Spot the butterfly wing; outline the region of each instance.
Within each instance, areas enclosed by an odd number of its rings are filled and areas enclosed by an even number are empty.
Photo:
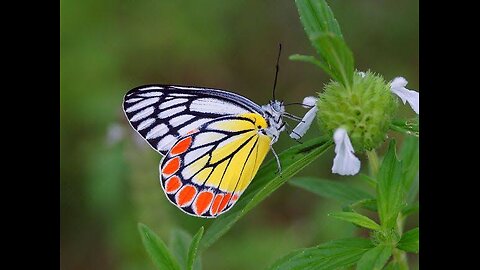
[[[131,125],[149,144],[154,149],[164,155],[165,155],[177,140],[181,136],[213,119],[229,115],[238,115],[248,113],[255,113],[262,114],[262,110],[260,106],[246,98],[237,94],[218,89],[167,85],[147,85],[132,89],[124,97],[123,107],[125,114]]]
[[[229,210],[235,203],[256,174],[269,149],[271,140],[269,136],[259,133],[259,128],[267,127],[266,120],[259,114],[253,112],[234,116],[226,116],[211,120],[195,130],[180,137],[160,163],[160,176],[162,188],[170,201],[186,213],[199,217],[213,218]]]

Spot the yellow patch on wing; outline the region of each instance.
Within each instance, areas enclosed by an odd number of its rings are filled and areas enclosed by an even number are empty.
[[[209,175],[203,171],[194,178],[193,181],[200,184],[205,182],[205,186],[217,187],[221,190],[227,192],[243,192],[256,174],[268,151],[271,139],[268,136],[258,133],[258,129],[267,127],[267,123],[263,117],[254,113],[239,115],[239,118],[219,121],[212,124],[209,128],[228,131],[241,131],[252,130],[241,134],[229,137],[225,140],[212,152],[210,164],[217,164],[214,168],[212,173],[208,170]],[[231,159],[226,158],[233,153],[235,153]],[[241,118],[251,119],[250,121]]]

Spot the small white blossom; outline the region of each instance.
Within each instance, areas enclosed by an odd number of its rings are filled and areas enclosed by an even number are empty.
[[[116,123],[113,123],[109,125],[107,129],[106,139],[107,143],[109,146],[113,145],[117,143],[124,138],[125,134],[125,130],[124,129],[120,124]]]
[[[405,88],[408,82],[405,78],[401,77],[396,77],[391,83],[391,91],[395,94],[400,97],[404,104],[409,103],[409,104],[416,113],[419,114],[419,93],[415,91]]]
[[[311,124],[315,118],[318,109],[316,105],[318,99],[312,96],[307,96],[309,97],[305,97],[302,103],[304,108],[310,108],[310,109],[304,116],[301,121],[292,131],[289,136],[292,138],[297,140],[301,138],[307,131],[311,125]]]
[[[360,161],[354,154],[354,150],[346,130],[343,128],[337,128],[334,134],[335,150],[336,155],[333,162],[332,173],[336,173],[342,175],[354,175],[358,173],[360,169]]]

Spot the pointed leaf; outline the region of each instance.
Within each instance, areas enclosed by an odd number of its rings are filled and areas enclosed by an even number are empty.
[[[191,270],[194,269],[194,265],[196,258],[197,260],[197,255],[198,247],[204,231],[204,227],[202,226],[194,236],[189,249],[188,252],[188,257],[187,270]]]
[[[332,11],[328,5],[325,0],[297,0],[295,1],[300,17],[300,19],[303,25],[308,37],[311,38],[314,34],[319,33],[331,32],[340,37],[343,38],[339,25]]]
[[[376,222],[365,216],[358,213],[352,212],[337,212],[335,213],[330,213],[329,216],[345,221],[350,222],[359,226],[373,230],[381,230],[381,227]]]
[[[403,172],[405,176],[404,185],[407,192],[409,191],[415,178],[418,174],[419,166],[419,139],[415,137],[406,137],[403,143],[401,151],[399,157],[403,164]]]
[[[138,227],[144,246],[154,263],[157,268],[163,270],[179,270],[181,269],[178,263],[169,251],[165,244],[159,236],[158,236],[144,224],[139,223]]]
[[[192,240],[192,239],[191,235],[186,232],[186,231],[176,228],[172,230],[169,246],[170,250],[177,260],[182,269],[185,269],[187,264],[187,257],[188,249]]]
[[[402,163],[397,160],[395,152],[395,142],[393,139],[389,145],[388,151],[384,158],[378,173],[377,194],[377,202],[381,224],[383,228],[393,228],[396,223],[396,219],[400,211],[405,206],[405,193],[403,185]]]
[[[418,119],[416,118],[417,119],[407,120],[403,120],[397,119],[393,120],[390,126],[391,129],[417,138],[419,137],[419,130]]]
[[[419,249],[419,228],[417,227],[403,234],[401,239],[397,245],[398,248],[405,251],[409,252],[418,253]]]
[[[268,269],[273,270],[322,270],[337,269],[350,266],[356,263],[362,256],[366,252],[371,249],[373,245],[370,240],[362,238],[350,238],[348,239],[336,240],[325,243],[318,246],[294,251],[278,260]]]
[[[373,196],[364,191],[354,187],[351,185],[345,184],[339,181],[335,181],[320,179],[312,177],[300,177],[290,180],[289,184],[299,187],[323,197],[330,198],[338,200],[343,203],[351,204],[358,201],[366,199],[372,199]]]
[[[277,169],[276,159],[272,159],[262,166],[250,185],[232,209],[218,217],[207,230],[201,242],[201,251],[208,247],[229,230],[233,225],[237,221],[293,176],[306,166],[312,162],[327,150],[333,143],[329,137],[319,137],[292,147],[279,154],[282,168],[281,174],[276,173]]]
[[[319,60],[312,56],[308,56],[297,54],[289,56],[291,57],[288,58],[293,61],[298,61],[307,62],[315,65],[322,69],[325,72],[330,76],[333,78],[336,76],[330,69],[330,68],[327,64],[322,61]]]
[[[381,270],[385,265],[392,254],[393,248],[388,245],[378,245],[365,253],[359,261],[357,265],[357,270]]]
[[[329,67],[330,73],[334,79],[344,85],[345,87],[349,88],[353,85],[354,65],[354,60],[353,55],[343,39],[338,36],[331,33],[317,33],[311,38],[312,43],[318,52]]]

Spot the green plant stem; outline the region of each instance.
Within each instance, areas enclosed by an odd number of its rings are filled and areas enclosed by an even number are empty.
[[[379,158],[374,148],[373,150],[367,151],[367,156],[369,160],[371,172],[371,174],[374,178],[376,177],[379,170]]]
[[[393,259],[394,261],[398,266],[400,270],[409,270],[406,253],[403,251],[395,248],[393,251]]]

